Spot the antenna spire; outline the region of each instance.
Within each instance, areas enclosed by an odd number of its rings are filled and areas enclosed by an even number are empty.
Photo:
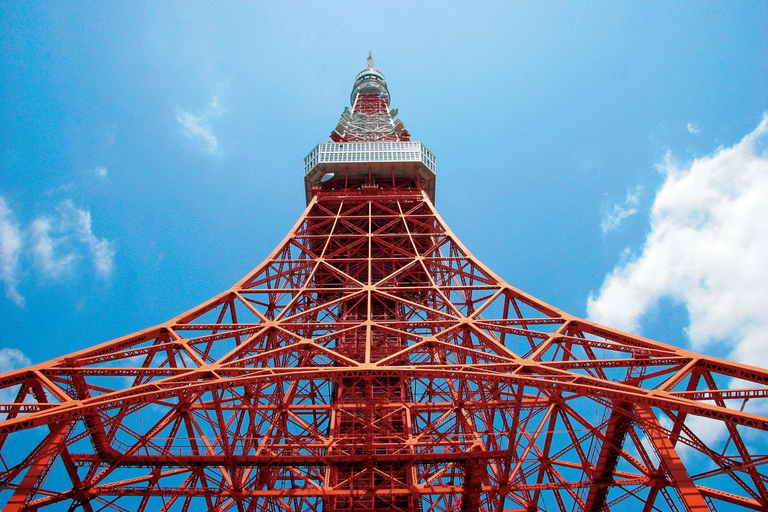
[[[371,50],[369,53],[367,60],[367,68],[373,70],[374,68],[374,63]]]

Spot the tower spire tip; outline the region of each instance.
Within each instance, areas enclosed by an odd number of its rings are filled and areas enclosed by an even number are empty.
[[[367,68],[370,69],[374,69],[374,64],[373,60],[372,53],[370,50],[369,53],[367,60]]]

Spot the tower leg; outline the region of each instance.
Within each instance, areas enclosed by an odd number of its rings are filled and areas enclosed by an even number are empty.
[[[678,491],[687,510],[691,512],[711,512],[699,489],[691,479],[672,442],[664,431],[655,414],[649,406],[636,404],[635,408],[638,418],[642,423],[650,441],[659,457],[662,466],[668,473]]]
[[[609,419],[605,436],[593,474],[593,483],[588,495],[584,509],[587,512],[598,512],[604,509],[606,499],[614,478],[613,474],[621,455],[621,448],[632,423],[625,410],[630,405],[620,402],[614,406]]]
[[[38,452],[32,461],[24,477],[6,506],[3,510],[6,512],[19,512],[25,509],[28,501],[35,489],[37,482],[44,474],[46,469],[58,453],[61,443],[64,438],[67,431],[68,424],[64,422],[51,426],[51,432],[39,447]]]

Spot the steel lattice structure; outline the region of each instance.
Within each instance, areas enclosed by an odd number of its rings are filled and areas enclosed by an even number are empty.
[[[308,206],[292,230],[262,264],[229,290],[164,324],[44,363],[0,376],[0,388],[15,400],[0,405],[1,474],[5,510],[412,511],[565,511],[768,509],[767,456],[753,447],[765,447],[768,370],[708,357],[576,318],[507,284],[468,252],[434,209],[434,157],[408,134],[389,109],[389,94],[384,78],[370,63],[356,79],[352,102],[328,143],[320,144],[305,161]]]

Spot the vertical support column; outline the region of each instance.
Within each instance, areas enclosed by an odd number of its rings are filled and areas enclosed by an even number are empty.
[[[655,450],[661,461],[661,465],[668,473],[678,491],[687,510],[691,512],[711,512],[699,489],[691,479],[673,444],[662,427],[652,409],[648,405],[634,404],[635,411]]]
[[[480,510],[481,504],[481,489],[486,471],[486,465],[483,461],[473,457],[469,451],[467,460],[464,466],[464,478],[460,508],[460,512],[472,512]]]
[[[50,434],[46,438],[38,447],[34,455],[27,471],[21,482],[3,510],[6,512],[18,512],[25,510],[27,503],[35,489],[39,479],[44,476],[46,470],[59,452],[59,448],[69,425],[66,421],[51,426]]]
[[[621,451],[626,435],[632,424],[627,415],[631,406],[625,402],[614,403],[605,431],[605,435],[595,467],[592,473],[592,483],[585,504],[584,510],[588,512],[598,512],[603,510],[608,493],[613,484],[614,472],[621,455]]]
[[[418,510],[417,499],[402,491],[412,485],[412,468],[404,462],[388,460],[387,456],[396,452],[401,441],[410,434],[405,411],[393,411],[393,405],[408,401],[408,382],[399,375],[389,375],[363,371],[338,379],[332,402],[337,415],[328,430],[334,441],[334,450],[350,455],[348,461],[331,464],[327,472],[329,486],[349,493],[323,497],[323,510],[330,512],[409,512]],[[367,366],[402,349],[403,340],[396,334],[374,328],[380,322],[403,320],[403,312],[395,300],[380,295],[374,298],[374,286],[392,271],[386,264],[379,264],[395,257],[378,253],[383,243],[376,238],[385,237],[395,245],[397,237],[406,237],[402,223],[374,211],[381,206],[374,198],[362,196],[356,200],[348,199],[345,203],[353,212],[344,220],[347,226],[354,226],[365,232],[366,243],[358,243],[362,234],[356,230],[343,231],[334,237],[333,246],[337,249],[325,261],[368,286],[364,300],[355,294],[338,302],[338,317],[340,322],[356,322],[360,327],[342,332],[337,341],[338,352]],[[317,289],[329,288],[329,276],[315,274]],[[386,208],[395,211],[400,208],[391,200],[385,200]],[[340,210],[340,218],[348,214]]]

